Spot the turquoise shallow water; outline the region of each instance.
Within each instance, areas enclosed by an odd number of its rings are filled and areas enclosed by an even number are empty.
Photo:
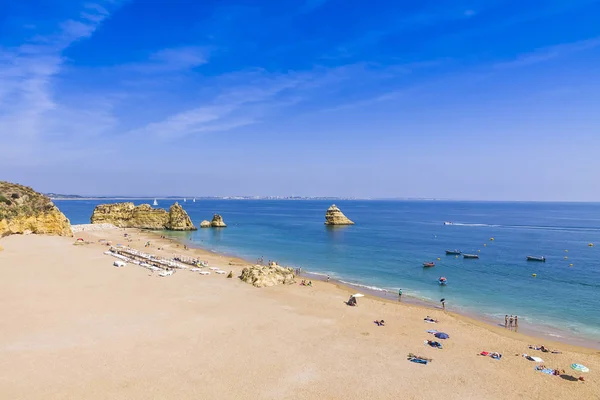
[[[200,247],[253,260],[262,257],[310,271],[325,273],[344,281],[393,290],[403,288],[405,294],[436,302],[443,296],[450,308],[502,322],[505,313],[519,315],[521,325],[534,325],[555,335],[585,338],[600,344],[600,204],[456,202],[426,201],[340,201],[335,203],[357,224],[353,226],[330,228],[324,226],[324,214],[331,201],[199,200],[183,204],[196,225],[216,212],[222,214],[228,227],[224,229],[205,229],[194,232],[170,232],[169,235],[190,240]],[[87,223],[97,201],[55,201],[72,223]],[[444,250],[455,248],[480,255],[479,261],[445,256]],[[543,255],[548,259],[546,263],[526,262],[526,255]],[[427,269],[422,267],[423,261],[436,261],[436,267]],[[444,287],[438,286],[437,279],[445,275],[449,283]],[[159,200],[159,206],[168,208],[174,200]],[[445,226],[443,221],[452,221],[455,225]]]

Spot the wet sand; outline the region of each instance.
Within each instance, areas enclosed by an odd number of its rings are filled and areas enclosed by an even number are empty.
[[[72,238],[37,236],[11,236],[0,240],[0,274],[0,300],[5,306],[0,328],[0,399],[146,399],[150,398],[301,399],[397,399],[477,399],[600,398],[600,356],[598,351],[531,338],[448,312],[369,296],[359,299],[359,307],[345,306],[351,288],[313,280],[313,288],[296,285],[258,289],[224,275],[203,276],[188,270],[178,270],[173,276],[162,278],[134,264],[119,269],[111,266],[115,259],[102,253],[108,248],[97,240],[106,239],[161,256],[197,257],[238,276],[246,261],[195,249],[184,250],[182,244],[149,233],[121,229],[76,233],[90,243],[76,246]],[[591,368],[583,383],[534,371],[535,363],[521,357],[522,352],[544,358],[546,367],[564,369],[568,376],[580,376],[568,366],[575,361]],[[434,339],[427,329],[436,329],[450,334],[441,351],[424,345],[423,340]],[[528,349],[527,344],[541,344],[562,350],[563,354],[550,354]],[[427,365],[419,365],[406,360],[409,351],[434,359]],[[503,353],[501,361],[477,355],[483,350]],[[436,325],[423,322],[426,314],[441,321]],[[375,326],[374,319],[385,319],[386,327]],[[143,247],[150,240],[150,248]]]

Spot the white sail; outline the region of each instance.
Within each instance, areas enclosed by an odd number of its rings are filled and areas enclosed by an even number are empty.
[[[154,199],[153,205],[156,206],[158,205],[158,203],[156,199]]]
[[[196,202],[196,199],[194,197],[193,202]]]
[[[184,198],[183,201],[186,202],[186,198]]]

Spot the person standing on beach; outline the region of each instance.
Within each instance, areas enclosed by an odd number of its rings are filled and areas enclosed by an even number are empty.
[[[398,294],[398,300],[401,301],[402,293],[402,289],[399,289]]]
[[[515,315],[514,320],[514,324],[515,332],[519,331],[518,330],[518,316]]]
[[[512,314],[509,318],[509,329],[511,329],[512,331],[513,323],[513,317]]]
[[[504,327],[507,328],[508,328],[508,315],[505,315],[505,322]]]
[[[445,299],[442,299],[441,302],[442,307],[445,312]]]

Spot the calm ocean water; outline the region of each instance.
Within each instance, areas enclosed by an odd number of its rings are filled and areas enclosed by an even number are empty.
[[[505,313],[519,315],[521,326],[528,324],[569,336],[584,338],[599,343],[600,337],[600,204],[457,202],[427,201],[335,201],[344,213],[355,222],[354,226],[330,228],[324,226],[324,214],[332,201],[197,200],[182,203],[196,225],[203,219],[211,219],[213,213],[220,213],[228,225],[226,229],[204,229],[193,232],[170,232],[169,235],[190,240],[199,247],[218,252],[236,255],[252,260],[262,257],[310,271],[325,273],[342,280],[396,291],[401,287],[405,294],[435,302],[444,297],[449,308],[502,321]],[[74,224],[87,223],[97,201],[54,201]],[[445,249],[456,249],[481,255],[479,260],[467,260],[445,255]],[[543,255],[548,259],[546,263],[526,262],[526,255]],[[441,276],[446,276],[449,284],[442,288],[436,281]],[[424,261],[436,261],[436,267],[425,269],[421,266]],[[159,206],[168,208],[174,200],[159,200]],[[445,226],[443,221],[452,221],[455,225]],[[148,201],[133,201],[137,204]]]

